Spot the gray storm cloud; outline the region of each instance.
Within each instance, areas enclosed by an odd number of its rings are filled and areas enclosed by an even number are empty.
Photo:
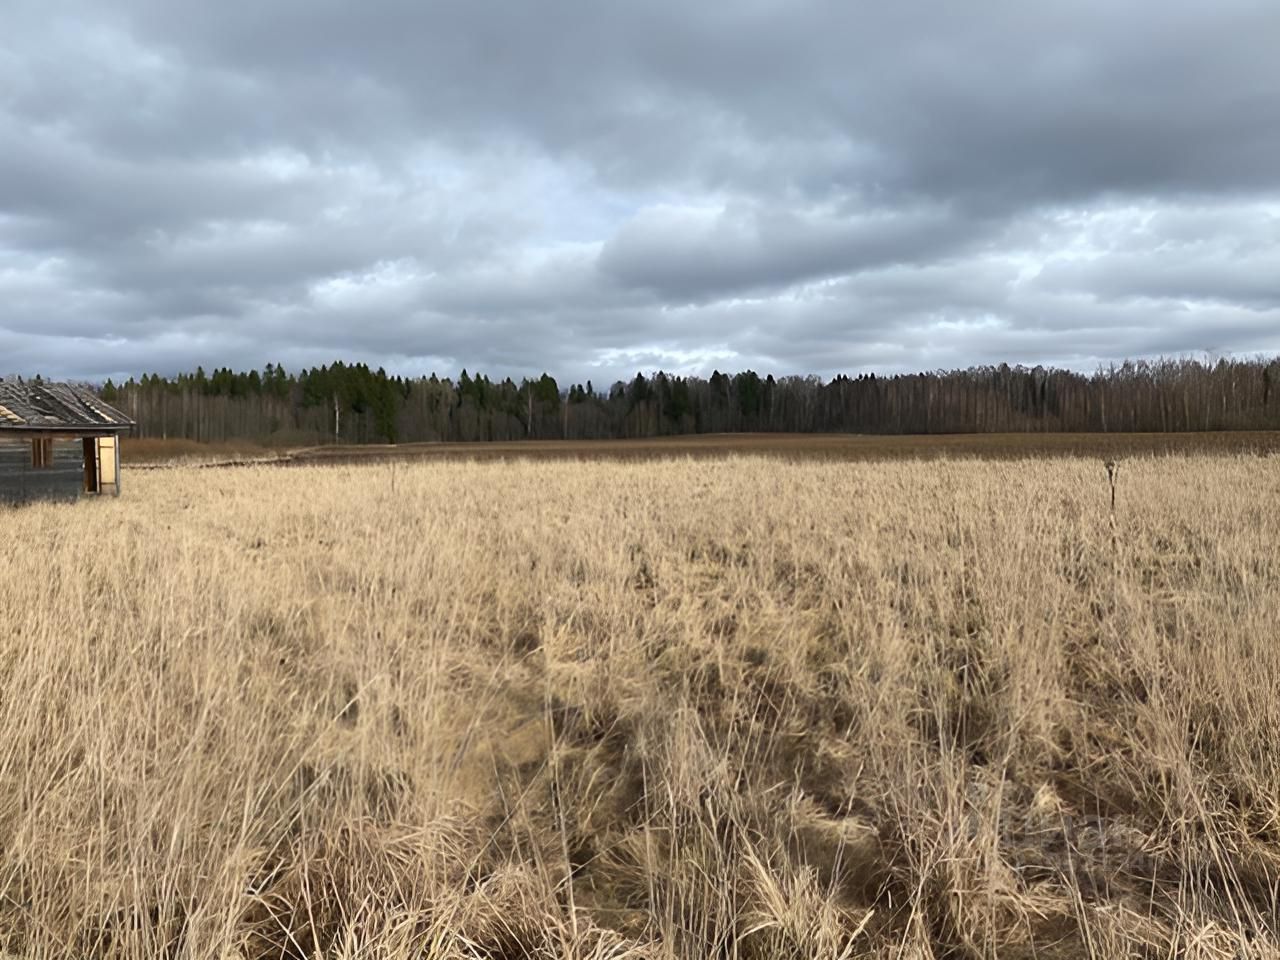
[[[250,5],[151,0],[49,4],[11,0],[0,14],[0,370],[98,379],[157,370],[361,360],[402,373],[480,369],[498,376],[542,372],[600,383],[655,367],[692,372],[751,367],[780,374],[932,368],[1001,361],[1089,366],[1128,355],[1280,351],[1280,57],[1280,7],[1266,0],[1198,5],[1104,2],[856,5],[831,2],[644,3],[278,0]]]

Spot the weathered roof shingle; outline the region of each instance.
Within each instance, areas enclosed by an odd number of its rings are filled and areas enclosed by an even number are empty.
[[[0,432],[11,430],[60,430],[127,431],[134,423],[127,416],[103,401],[86,388],[69,384],[24,380],[20,378],[0,378]]]

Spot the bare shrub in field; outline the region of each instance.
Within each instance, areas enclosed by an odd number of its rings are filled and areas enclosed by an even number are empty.
[[[1126,459],[1114,527],[1099,460],[832,464],[732,458],[667,463],[456,463],[157,471],[133,475],[124,499],[0,512],[0,952],[18,956],[186,957],[1278,957],[1280,896],[1280,465],[1275,458]]]

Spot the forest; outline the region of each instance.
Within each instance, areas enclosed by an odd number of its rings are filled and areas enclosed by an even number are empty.
[[[138,421],[138,436],[203,441],[246,440],[270,444],[637,438],[705,433],[752,432],[907,434],[1006,432],[1149,432],[1280,429],[1280,358],[1206,361],[1185,358],[1117,363],[1087,374],[1061,369],[1002,365],[891,376],[760,376],[753,371],[697,377],[655,373],[598,390],[590,381],[563,388],[549,374],[517,383],[462,371],[458,378],[392,376],[363,364],[336,363],[293,373],[273,363],[260,372],[223,369],[168,377],[152,374],[118,385],[108,380],[101,395]]]

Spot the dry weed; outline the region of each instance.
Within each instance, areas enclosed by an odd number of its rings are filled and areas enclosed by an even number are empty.
[[[1127,458],[1114,524],[1099,460],[837,464],[729,457],[658,463],[499,462],[165,470],[131,474],[124,499],[0,512],[0,952],[20,957],[467,958],[1280,957],[1280,510],[1280,462],[1273,458]]]

